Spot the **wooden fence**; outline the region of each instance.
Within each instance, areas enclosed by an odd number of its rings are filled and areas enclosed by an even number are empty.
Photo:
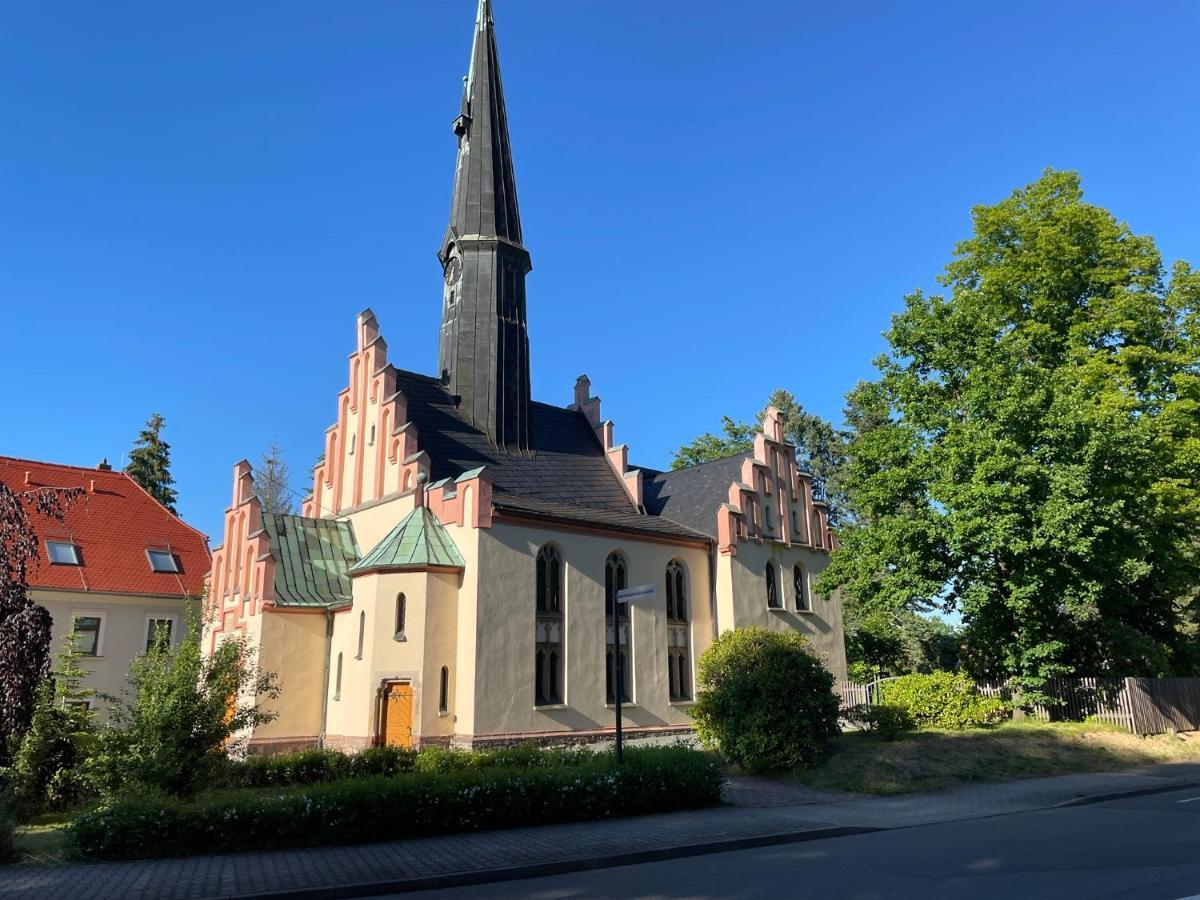
[[[1043,704],[1024,703],[1019,693],[1006,684],[981,682],[975,686],[979,693],[1013,702],[1017,715],[1048,721],[1080,721],[1092,719],[1117,725],[1136,734],[1153,734],[1200,730],[1200,678],[1057,678],[1048,681],[1042,692],[1053,700]],[[838,684],[843,707],[879,703],[881,685],[886,683],[886,679],[865,685],[846,681]]]

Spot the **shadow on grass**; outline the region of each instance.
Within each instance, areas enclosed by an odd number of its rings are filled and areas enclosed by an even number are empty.
[[[1200,760],[1200,738],[1169,735],[1141,738],[1109,726],[1086,723],[1034,723],[1012,722],[996,728],[957,732],[931,731],[906,734],[890,741],[864,732],[844,734],[837,739],[830,757],[818,768],[796,774],[797,780],[815,787],[863,793],[887,795],[938,790],[962,784],[1003,781],[1042,776],[1108,771],[1167,762]]]
[[[14,835],[14,848],[17,854],[16,863],[21,864],[53,865],[71,861],[69,843],[66,831],[70,821],[71,813],[57,813],[39,816],[26,824],[18,826]]]

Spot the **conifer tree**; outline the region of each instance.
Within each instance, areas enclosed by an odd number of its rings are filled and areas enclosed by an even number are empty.
[[[278,443],[273,439],[267,450],[261,457],[261,464],[256,474],[255,482],[264,513],[289,515],[295,513],[289,486],[289,468]]]
[[[176,513],[175,504],[178,495],[173,488],[174,480],[170,472],[170,445],[160,437],[166,422],[161,414],[155,413],[150,417],[130,453],[126,473],[172,513]]]

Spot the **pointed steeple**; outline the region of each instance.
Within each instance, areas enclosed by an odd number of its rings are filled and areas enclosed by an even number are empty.
[[[491,0],[480,0],[476,23],[470,69],[465,81],[461,111],[453,126],[459,138],[459,155],[449,227],[461,236],[470,235],[501,238],[520,245],[522,238],[513,162],[499,62]]]
[[[487,433],[498,448],[513,452],[530,451],[533,446],[525,291],[525,277],[532,268],[530,255],[523,245],[511,148],[491,0],[479,0],[470,68],[465,82],[460,112],[454,123],[458,152],[450,221],[438,255],[445,275],[444,310],[440,341],[439,370],[449,390],[460,398],[460,411],[474,426]]]

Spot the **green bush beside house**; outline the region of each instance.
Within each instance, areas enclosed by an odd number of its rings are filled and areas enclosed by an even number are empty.
[[[834,677],[812,652],[807,640],[796,632],[776,632],[757,627],[730,630],[719,636],[699,660],[700,690],[691,711],[699,738],[730,762],[754,773],[808,768],[823,759],[833,738],[839,733],[839,697],[833,692]]]

